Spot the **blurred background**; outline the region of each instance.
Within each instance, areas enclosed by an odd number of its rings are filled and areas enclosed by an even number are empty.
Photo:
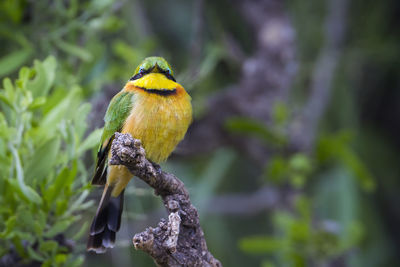
[[[209,251],[226,266],[400,266],[400,252],[400,154],[400,2],[395,0],[378,1],[368,0],[271,0],[237,1],[173,0],[169,1],[143,0],[1,0],[0,5],[0,156],[0,266],[155,266],[149,256],[132,248],[131,239],[134,234],[156,224],[165,213],[160,201],[147,186],[136,179],[132,181],[125,195],[125,209],[116,247],[102,256],[85,253],[86,235],[102,190],[89,186],[105,111],[110,100],[123,86],[143,58],[154,55],[164,56],[174,68],[176,80],[186,88],[193,99],[194,121],[182,143],[162,167],[184,181],[199,212]]]

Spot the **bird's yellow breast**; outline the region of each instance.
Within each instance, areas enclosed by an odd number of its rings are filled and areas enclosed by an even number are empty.
[[[192,119],[192,110],[190,97],[180,85],[170,80],[163,82],[166,84],[156,83],[161,88],[176,90],[173,93],[162,95],[156,92],[150,92],[133,84],[129,83],[125,86],[125,90],[130,91],[134,91],[133,98],[133,108],[125,123],[121,132],[126,133],[130,133],[133,137],[141,140],[146,152],[146,157],[155,162],[161,162],[167,159],[176,146],[183,138]],[[171,88],[173,82],[175,88]],[[149,88],[153,90],[158,88]]]
[[[122,133],[129,133],[135,138],[141,140],[146,152],[146,157],[154,162],[158,163],[166,160],[176,146],[183,138],[192,120],[192,114],[191,99],[184,89],[181,85],[165,77],[165,75],[158,73],[150,73],[139,79],[127,83],[123,90],[133,92],[132,97],[132,109],[121,130]],[[114,166],[109,166],[109,170],[107,178],[107,184],[113,186],[112,195],[114,197],[118,196],[126,186],[132,176],[129,170],[124,166]]]

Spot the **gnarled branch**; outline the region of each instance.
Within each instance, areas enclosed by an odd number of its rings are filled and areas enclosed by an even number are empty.
[[[182,181],[173,175],[162,171],[159,166],[146,159],[145,155],[145,151],[141,145],[140,140],[133,139],[130,134],[124,134],[116,133],[112,146],[112,157],[109,164],[116,165],[124,165],[136,176],[155,189],[155,194],[161,197],[169,215],[168,220],[162,219],[156,228],[149,227],[143,232],[136,234],[133,238],[134,247],[148,253],[155,261],[159,266],[213,266],[218,267],[223,265],[208,251],[203,231],[200,226],[198,213],[195,207],[191,204],[188,192],[185,187]]]

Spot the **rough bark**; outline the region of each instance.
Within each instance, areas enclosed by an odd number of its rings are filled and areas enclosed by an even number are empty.
[[[159,266],[222,266],[222,264],[208,251],[203,231],[200,225],[198,213],[196,209],[191,203],[188,192],[182,181],[173,175],[162,171],[159,166],[146,159],[145,155],[145,151],[141,145],[140,140],[134,139],[128,134],[124,134],[116,133],[112,146],[112,157],[109,164],[118,165],[124,165],[137,177],[145,182],[155,190],[155,194],[160,196],[169,215],[168,219],[161,219],[157,227],[154,228],[150,227],[133,237],[133,244],[136,249],[139,249],[149,254]]]

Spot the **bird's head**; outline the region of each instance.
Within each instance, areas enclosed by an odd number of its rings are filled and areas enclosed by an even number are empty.
[[[136,69],[134,74],[130,80],[133,81],[141,78],[148,74],[153,73],[158,73],[162,74],[167,78],[175,82],[175,78],[173,76],[173,72],[171,67],[165,59],[161,57],[147,57],[142,61]]]

